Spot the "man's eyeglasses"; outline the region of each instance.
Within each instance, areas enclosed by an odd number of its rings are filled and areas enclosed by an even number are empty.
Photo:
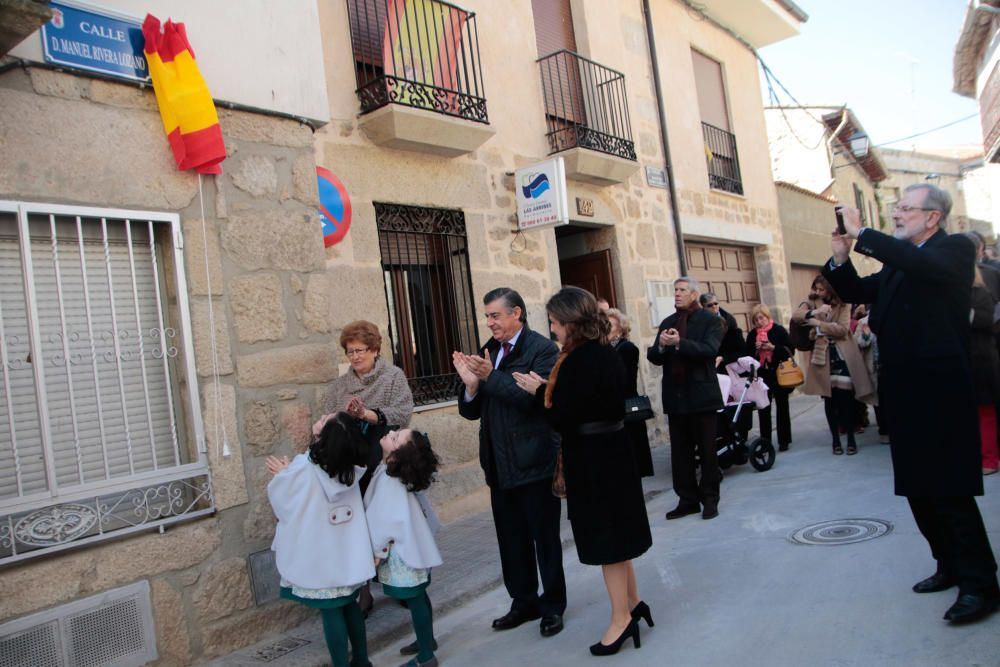
[[[345,350],[345,352],[348,357],[360,355],[364,353],[369,351],[370,348],[366,347],[365,348],[351,349]]]
[[[704,307],[711,308],[720,306],[718,302],[711,302],[713,303],[708,303],[704,304]]]
[[[937,211],[940,209],[931,208],[919,207],[904,205],[895,205],[893,208],[894,211],[897,211],[905,214],[906,213],[917,210],[930,212],[931,211]]]

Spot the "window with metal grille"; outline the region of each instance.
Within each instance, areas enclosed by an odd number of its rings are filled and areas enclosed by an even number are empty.
[[[9,202],[0,202],[0,523],[0,564],[212,511],[197,396],[178,216],[170,214]]]
[[[479,347],[474,296],[472,292],[464,214],[458,210],[436,209],[394,204],[374,203],[389,317],[389,332],[394,362],[406,373],[417,406],[455,399],[456,377],[450,355],[456,350],[475,352]]]

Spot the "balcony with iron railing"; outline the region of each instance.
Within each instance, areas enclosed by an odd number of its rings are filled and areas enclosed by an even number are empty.
[[[565,160],[567,177],[600,185],[620,183],[628,179],[638,168],[628,109],[624,75],[568,50],[560,50],[539,59],[549,153],[562,155]]]
[[[703,135],[710,188],[739,195],[744,195],[737,150],[735,135],[727,131],[706,123],[702,121]]]
[[[474,151],[496,132],[489,126],[475,14],[440,0],[347,0],[352,48],[361,113],[360,126],[374,143],[384,146],[454,156]]]

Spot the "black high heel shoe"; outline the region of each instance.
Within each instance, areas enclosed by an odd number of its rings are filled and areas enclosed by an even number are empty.
[[[632,637],[636,649],[640,648],[641,644],[638,623],[634,618],[619,637],[611,645],[606,645],[600,642],[590,646],[590,652],[595,656],[603,656],[616,654],[620,649],[625,640]]]
[[[644,619],[648,627],[653,627],[654,623],[651,617],[651,611],[648,605],[644,601],[640,601],[631,611],[632,620],[637,622],[641,619]]]

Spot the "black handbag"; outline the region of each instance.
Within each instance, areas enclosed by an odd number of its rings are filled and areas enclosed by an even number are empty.
[[[629,422],[635,422],[644,421],[653,418],[654,414],[649,397],[645,395],[639,395],[625,399],[625,412],[624,421]]]

